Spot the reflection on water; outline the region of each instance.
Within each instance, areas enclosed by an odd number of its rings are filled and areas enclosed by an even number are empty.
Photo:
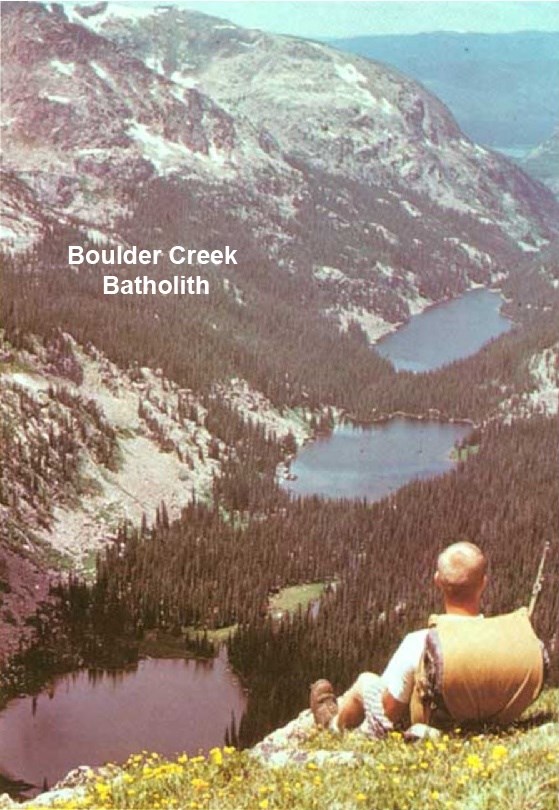
[[[498,293],[483,289],[477,289],[447,303],[435,306],[414,317],[405,325],[392,334],[385,337],[375,345],[375,350],[393,363],[395,369],[421,372],[431,370],[451,362],[474,354],[489,340],[509,330],[513,324],[498,313],[503,300]]]
[[[425,478],[446,472],[453,465],[449,455],[454,443],[463,439],[471,429],[468,425],[418,421],[396,418],[369,428],[360,428],[347,425],[337,427],[331,435],[322,437],[304,447],[291,465],[291,473],[297,476],[295,480],[282,483],[295,495],[309,495],[314,494],[330,497],[364,498],[377,500],[416,478]]]
[[[45,782],[51,786],[71,769],[84,764],[92,766],[125,760],[131,753],[146,750],[170,756],[182,751],[192,754],[224,743],[224,732],[234,715],[238,723],[245,708],[246,699],[240,683],[227,667],[226,653],[224,649],[215,660],[150,659],[140,661],[136,668],[117,672],[81,671],[59,678],[50,690],[45,690],[37,696],[12,700],[0,715],[0,770],[8,779],[23,780],[42,790]]]

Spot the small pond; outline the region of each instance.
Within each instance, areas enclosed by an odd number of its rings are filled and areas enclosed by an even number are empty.
[[[174,659],[142,659],[135,668],[119,672],[81,671],[57,679],[49,690],[45,690],[36,697],[14,699],[0,715],[0,773],[11,779],[25,781],[36,788],[29,793],[36,793],[45,783],[51,786],[70,770],[80,765],[96,766],[108,762],[122,762],[131,754],[145,750],[171,756],[183,750],[190,754],[224,744],[224,735],[234,713],[238,724],[245,708],[246,697],[240,683],[228,666],[224,647],[218,657],[209,661]]]

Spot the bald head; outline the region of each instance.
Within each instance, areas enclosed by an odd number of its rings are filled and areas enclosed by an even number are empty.
[[[486,558],[481,550],[474,544],[467,542],[458,542],[449,546],[439,555],[437,564],[436,581],[441,588],[446,599],[459,603],[468,602],[479,597],[484,587],[487,568]]]

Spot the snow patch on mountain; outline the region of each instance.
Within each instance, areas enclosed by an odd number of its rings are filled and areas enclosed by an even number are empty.
[[[63,62],[57,59],[50,60],[50,66],[60,73],[66,76],[73,76],[75,69],[75,63],[71,62]]]
[[[165,74],[161,59],[154,57],[147,57],[145,61],[146,65],[152,70],[160,75],[164,76]]]
[[[533,244],[528,243],[522,240],[518,240],[517,244],[523,252],[528,253],[538,253],[541,248]]]
[[[399,241],[398,237],[384,226],[377,223],[371,222],[368,226],[372,228],[385,239],[386,242],[393,245],[398,245]]]
[[[347,275],[337,268],[326,266],[321,266],[314,269],[313,272],[314,277],[319,281],[345,281],[348,279]]]
[[[415,206],[407,200],[400,200],[400,203],[404,208],[411,216],[415,218],[417,217],[421,217],[422,215],[421,211]]]
[[[69,105],[73,103],[72,99],[66,96],[55,95],[53,94],[45,93],[38,97],[56,103],[65,105]]]
[[[388,278],[392,278],[396,272],[393,267],[381,262],[377,261],[375,265],[375,270],[382,275]]]
[[[196,88],[200,81],[194,76],[185,75],[182,71],[177,70],[172,73],[170,78],[172,82],[186,89]],[[187,68],[187,65],[182,65],[183,70]]]
[[[170,141],[160,134],[151,132],[147,126],[134,120],[129,126],[128,133],[140,146],[142,155],[151,162],[158,173],[163,174],[181,169],[182,164],[192,157],[192,152],[182,144]]]
[[[80,5],[76,4],[67,8],[68,19],[72,22],[86,27],[95,33],[99,34],[106,23],[112,19],[126,19],[130,21],[137,21],[144,18],[149,17],[157,13],[151,3],[121,2],[115,2],[111,0],[104,9],[101,9],[94,14],[84,14],[80,13]]]
[[[111,77],[109,73],[100,65],[96,61],[91,61],[90,64],[93,70],[98,77],[105,81],[109,81]]]

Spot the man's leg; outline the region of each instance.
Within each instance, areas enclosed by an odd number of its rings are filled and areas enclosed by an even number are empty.
[[[384,687],[379,676],[373,673],[365,672],[360,675],[354,683],[337,701],[330,682],[323,679],[312,685],[310,698],[311,708],[317,725],[335,730],[353,729],[361,726],[363,731],[373,737],[382,736],[383,730],[391,729],[392,725],[384,714],[382,698]]]
[[[380,677],[374,673],[366,672],[360,674],[354,683],[338,700],[338,706],[337,725],[340,730],[356,728],[362,724],[369,713],[383,717],[382,698],[383,687]]]

